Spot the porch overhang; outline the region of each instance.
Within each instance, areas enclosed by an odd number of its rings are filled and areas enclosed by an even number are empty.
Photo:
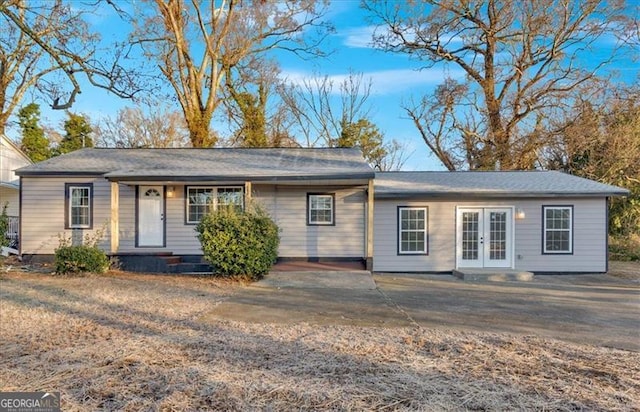
[[[373,177],[368,177],[368,174],[354,175],[346,175],[342,174],[330,175],[286,176],[213,176],[209,175],[195,176],[191,175],[179,176],[122,176],[109,173],[104,176],[109,182],[116,182],[128,185],[147,185],[152,183],[166,185],[201,185],[205,183],[209,183],[219,185],[244,185],[246,181],[255,184],[294,185],[323,185],[366,186]]]

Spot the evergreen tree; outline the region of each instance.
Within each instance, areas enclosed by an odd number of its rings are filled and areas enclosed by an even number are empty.
[[[18,119],[22,134],[21,149],[33,162],[39,162],[50,158],[52,155],[49,145],[49,140],[45,137],[43,128],[39,125],[40,119],[40,112],[39,105],[35,103],[30,103],[19,110],[18,115]]]
[[[59,154],[63,154],[84,148],[94,147],[91,136],[92,132],[92,128],[87,117],[83,115],[67,112],[68,119],[65,121],[64,125],[65,135],[61,141],[58,148]]]
[[[363,118],[355,122],[350,122],[343,120],[341,124],[342,129],[339,137],[335,143],[336,147],[360,147],[365,158],[376,170],[381,170],[384,158],[389,154],[383,143],[383,136],[377,126],[368,120]]]

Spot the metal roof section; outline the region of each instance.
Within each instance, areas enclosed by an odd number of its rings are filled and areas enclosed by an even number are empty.
[[[95,148],[80,150],[16,170],[19,176],[73,175],[103,175],[110,180],[116,181],[185,180],[262,180],[266,181],[291,180],[367,179],[375,177],[374,171],[366,162],[358,148],[269,148],[243,149],[231,148],[195,149],[104,149]]]
[[[527,198],[548,196],[553,197],[625,196],[630,192],[625,189],[556,171],[497,171],[423,172],[415,172],[376,172],[375,183],[375,198],[413,198],[423,196],[447,198],[493,198],[520,197]]]

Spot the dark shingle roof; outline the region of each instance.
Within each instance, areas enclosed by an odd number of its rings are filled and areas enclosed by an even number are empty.
[[[445,197],[463,196],[468,197],[526,197],[555,196],[603,196],[628,195],[628,190],[556,171],[497,171],[473,172],[377,172],[375,180],[375,197],[380,198],[405,198],[423,195]]]
[[[103,175],[112,180],[143,180],[147,179],[204,180],[237,180],[249,178],[256,180],[289,179],[366,179],[374,177],[374,172],[363,158],[360,150],[356,148],[315,149],[299,148],[224,149],[83,149],[17,170],[19,176],[92,174]]]

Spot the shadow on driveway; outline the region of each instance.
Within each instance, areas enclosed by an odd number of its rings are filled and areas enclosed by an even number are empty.
[[[463,282],[449,275],[371,275],[364,271],[342,272],[305,272],[273,273],[263,280],[241,291],[216,307],[205,319],[211,320],[220,319],[265,323],[301,323],[388,327],[415,326],[489,332],[527,334],[629,350],[640,351],[640,289],[638,285],[604,275],[556,276],[538,276],[534,282]]]

